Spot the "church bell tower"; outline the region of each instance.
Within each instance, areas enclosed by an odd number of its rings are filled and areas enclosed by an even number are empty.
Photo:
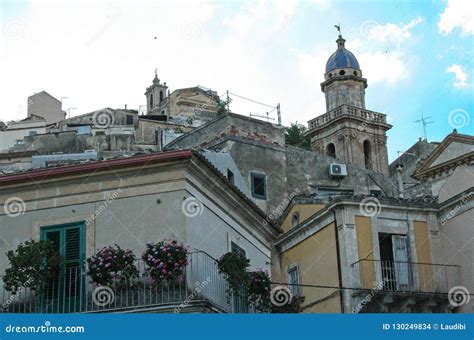
[[[147,101],[147,114],[160,114],[160,109],[161,105],[167,97],[167,92],[168,88],[166,82],[162,84],[159,79],[157,75],[157,70],[155,70],[155,76],[153,80],[152,85],[147,88],[145,94]]]
[[[309,121],[306,135],[310,137],[312,150],[319,153],[335,158],[342,162],[361,166],[388,175],[388,162],[386,142],[386,131],[390,129],[391,125],[387,124],[385,114],[367,110],[365,102],[365,90],[367,86],[367,79],[363,78],[362,71],[356,58],[353,53],[346,49],[345,41],[340,32],[340,27],[336,26],[339,32],[336,51],[330,56],[326,64],[324,80],[321,84],[321,89],[325,96],[327,112]]]

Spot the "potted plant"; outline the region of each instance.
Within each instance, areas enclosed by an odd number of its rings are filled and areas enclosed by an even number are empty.
[[[16,250],[8,251],[6,255],[10,263],[10,267],[6,269],[3,278],[5,289],[15,294],[19,289],[28,287],[32,290],[36,291],[40,290],[44,287],[44,283],[49,279],[57,276],[60,270],[61,258],[50,240],[39,240],[41,241],[30,240],[18,245]]]
[[[240,253],[236,252],[228,252],[221,257],[218,261],[218,268],[219,272],[223,274],[225,278],[229,285],[228,294],[229,299],[232,294],[243,295],[245,296],[245,291],[248,280],[248,275],[247,268],[249,267],[250,263],[248,259]]]
[[[271,311],[271,302],[270,298],[271,286],[271,281],[269,276],[267,272],[263,270],[257,270],[255,271],[249,272],[248,278],[249,278],[247,286],[247,293],[248,303],[254,307],[257,312],[263,312],[265,313]]]
[[[166,240],[155,243],[147,243],[146,248],[142,255],[142,259],[146,265],[146,274],[156,283],[167,282],[167,283],[179,281],[183,279],[185,268],[188,263],[188,247],[182,244],[180,244],[175,240]]]
[[[128,287],[134,284],[139,275],[138,269],[135,264],[136,258],[132,251],[129,249],[123,249],[117,245],[104,247],[94,255],[87,259],[88,267],[88,275],[94,284],[101,285],[119,287]]]

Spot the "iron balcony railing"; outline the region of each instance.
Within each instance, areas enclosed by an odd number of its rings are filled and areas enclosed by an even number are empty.
[[[447,293],[451,288],[460,284],[460,266],[452,265],[422,263],[365,259],[356,262],[352,264],[353,273],[360,288],[371,289],[375,288],[379,290],[416,292],[437,293]]]
[[[185,308],[194,305],[204,304],[217,312],[250,312],[245,299],[239,296],[233,296],[229,298],[227,294],[228,284],[223,275],[219,273],[216,260],[201,250],[188,254],[188,262],[183,279],[156,283],[145,275],[145,264],[142,260],[137,260],[137,267],[141,275],[137,282],[131,287],[113,285],[109,287],[102,287],[91,284],[85,267],[79,267],[67,268],[59,280],[40,292],[33,291],[26,287],[20,288],[16,295],[4,289],[2,280],[0,280],[0,312],[9,313],[77,313],[100,312],[129,312],[161,310],[178,313],[185,312]]]

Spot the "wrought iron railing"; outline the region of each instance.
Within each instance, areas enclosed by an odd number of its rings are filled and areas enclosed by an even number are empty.
[[[246,305],[246,300],[239,296],[233,296],[229,298],[227,294],[228,284],[223,275],[219,273],[216,260],[202,250],[188,254],[188,264],[181,280],[166,280],[159,283],[155,283],[145,275],[145,263],[140,260],[136,261],[141,277],[131,286],[127,287],[116,285],[108,287],[102,287],[91,284],[85,267],[77,267],[67,268],[59,280],[55,280],[40,292],[33,291],[26,287],[21,288],[14,294],[4,289],[3,283],[0,279],[0,312],[13,313],[73,313],[96,312],[122,312],[164,310],[168,312],[185,312],[187,307],[203,304],[217,312],[247,312],[251,311]]]
[[[460,284],[460,267],[456,265],[450,265],[393,261],[363,259],[352,264],[353,273],[353,277],[357,278],[356,286],[359,285],[359,288],[371,289],[375,288],[379,290],[436,293],[447,293],[451,288]]]

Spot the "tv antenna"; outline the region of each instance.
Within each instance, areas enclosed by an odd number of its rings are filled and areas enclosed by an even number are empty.
[[[422,119],[420,119],[414,122],[417,123],[421,123],[423,127],[424,137],[427,142],[427,135],[426,126],[429,124],[434,123],[434,121],[429,121],[430,118],[432,118],[432,116],[424,117],[422,113],[421,118]]]

